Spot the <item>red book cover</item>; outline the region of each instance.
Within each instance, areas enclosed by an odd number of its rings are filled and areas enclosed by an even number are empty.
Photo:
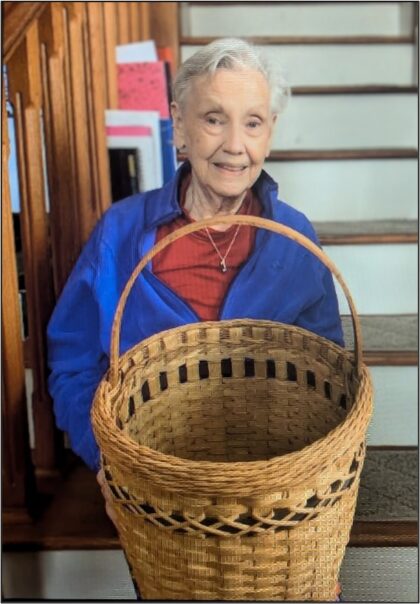
[[[169,110],[167,92],[167,87],[164,62],[158,61],[156,62],[130,63],[125,63],[117,64],[118,76],[118,99],[119,109],[132,110],[149,110],[159,111],[161,119],[166,119],[170,117]]]

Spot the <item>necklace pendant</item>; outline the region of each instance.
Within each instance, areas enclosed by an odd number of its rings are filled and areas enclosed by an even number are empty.
[[[222,259],[220,263],[221,269],[221,270],[223,273],[227,272],[227,268],[226,264],[225,259]]]

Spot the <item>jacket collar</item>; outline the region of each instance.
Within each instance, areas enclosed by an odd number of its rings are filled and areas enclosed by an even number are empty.
[[[145,220],[144,225],[146,230],[154,229],[162,224],[169,222],[182,213],[179,201],[179,186],[182,179],[191,169],[190,161],[186,160],[177,170],[175,176],[160,189],[145,194],[148,196],[153,193],[153,200],[145,204]],[[268,174],[264,169],[255,183],[254,188],[263,207],[263,215],[271,219],[274,214],[274,204],[276,203],[278,194],[278,185]]]

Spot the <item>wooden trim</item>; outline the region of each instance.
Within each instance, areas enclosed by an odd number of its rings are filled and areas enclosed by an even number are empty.
[[[3,551],[63,550],[75,550],[79,549],[88,550],[121,550],[121,545],[117,535],[90,536],[86,534],[76,534],[69,536],[51,535],[42,533],[31,535],[30,527],[24,526],[20,527],[15,525],[13,528],[14,538],[9,526],[4,522],[8,518],[3,518]],[[348,547],[418,547],[418,524],[414,521],[378,521],[374,522],[362,521],[355,521],[351,533]]]
[[[369,233],[357,234],[349,234],[319,235],[321,244],[324,245],[360,245],[395,244],[410,244],[418,242],[418,233],[389,233],[373,234]]]
[[[63,51],[64,29],[62,6],[54,2],[49,4],[47,10],[39,21],[44,121],[45,127],[45,145],[50,197],[50,209],[49,220],[55,297],[59,295],[77,256],[78,248],[74,245],[77,240],[77,217],[75,216],[73,200],[75,196],[75,174],[71,149],[71,134],[67,118],[69,90],[65,75],[65,56]]]
[[[364,94],[416,94],[418,91],[418,87],[414,85],[410,86],[384,85],[359,85],[337,86],[300,86],[292,87],[292,95],[341,95]]]
[[[101,214],[97,192],[97,176],[91,172],[96,171],[95,156],[95,142],[93,136],[93,121],[91,95],[89,87],[89,63],[86,59],[89,51],[85,34],[85,3],[81,2],[66,3],[65,19],[68,36],[68,47],[65,54],[68,55],[70,76],[69,86],[71,91],[69,107],[72,136],[72,143],[75,165],[76,194],[73,201],[78,222],[77,232],[79,237],[78,252],[87,240],[93,228]]]
[[[42,13],[47,8],[48,2],[23,2],[9,1],[2,3],[3,31],[3,62],[7,63],[23,40],[28,29],[31,25]]]
[[[86,16],[87,20],[85,33],[86,37],[85,43],[87,62],[87,88],[89,103],[91,131],[92,157],[92,170],[95,176],[96,204],[97,217],[103,214],[111,204],[111,184],[107,145],[105,117],[107,89],[106,76],[106,60],[103,21],[103,10],[101,3],[86,2]]]
[[[30,462],[24,367],[17,273],[8,170],[9,149],[6,100],[6,96],[3,82],[2,117],[2,201],[1,205],[2,223],[2,293],[1,320],[2,344],[1,380],[2,408],[2,432],[3,472],[2,476],[3,496],[3,508],[14,508],[18,517],[29,520],[29,500],[34,498],[34,473]]]
[[[17,525],[27,525],[32,523],[33,517],[26,508],[12,508],[8,509],[3,506],[2,513],[2,524],[15,527]]]
[[[418,525],[417,521],[410,520],[402,521],[398,520],[392,521],[358,521],[356,520],[353,525],[350,537],[349,546],[358,547],[418,547]]]
[[[363,355],[365,363],[369,366],[418,366],[418,351],[364,351]]]
[[[134,42],[141,40],[141,27],[139,14],[138,3],[136,2],[129,2],[129,15],[130,37],[131,41]]]
[[[266,161],[307,161],[330,160],[367,160],[372,159],[376,160],[393,159],[418,159],[418,151],[415,149],[388,148],[390,149],[362,149],[310,150],[273,150],[270,154]]]
[[[414,40],[413,35],[407,36],[242,36],[243,39],[256,45],[272,45],[276,46],[283,45],[382,45],[413,44]],[[222,38],[224,36],[182,36],[180,40],[180,44],[186,46],[197,46],[206,45],[215,40]]]
[[[52,273],[50,269],[50,253],[47,217],[46,213],[43,150],[43,135],[40,116],[42,105],[42,85],[40,51],[38,22],[34,22],[28,30],[23,42],[15,52],[9,63],[9,88],[11,101],[14,105],[21,208],[22,241],[28,306],[28,319],[33,367],[34,389],[32,398],[35,433],[37,442],[37,466],[50,469],[55,468],[59,462],[60,436],[56,427],[47,385],[46,348],[46,328],[54,303]]]
[[[150,32],[158,47],[170,47],[173,55],[175,70],[179,63],[179,54],[178,19],[178,14],[179,10],[177,2],[157,2],[149,4]]]
[[[33,364],[32,359],[32,345],[29,338],[27,338],[23,340],[23,342],[24,364],[25,368],[32,368]]]
[[[127,44],[132,42],[131,35],[129,8],[128,6],[129,2],[120,1],[115,3],[117,11],[118,35],[118,44],[121,45]]]
[[[138,2],[137,5],[138,5],[140,24],[140,32],[141,30],[140,40],[144,40],[148,39],[152,37],[151,33],[150,22],[150,14],[151,2]]]
[[[367,445],[367,451],[388,451],[411,452],[418,452],[419,449],[417,445],[412,446],[398,445]]]
[[[110,109],[118,109],[118,104],[117,71],[116,65],[115,48],[117,44],[116,10],[115,2],[103,2],[104,35],[106,58],[107,92],[107,107]]]
[[[396,148],[394,149],[356,149],[316,150],[272,150],[265,162],[286,161],[305,161],[356,160],[413,159],[418,159],[418,151],[415,149],[406,149]],[[187,159],[185,155],[177,152],[177,161],[181,162]]]

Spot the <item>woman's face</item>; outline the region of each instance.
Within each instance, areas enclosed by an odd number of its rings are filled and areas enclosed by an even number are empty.
[[[182,112],[176,103],[172,103],[172,114],[174,121],[175,143],[178,148],[186,144],[186,153],[192,166],[193,176],[208,194],[219,197],[237,198],[243,195],[254,183],[260,174],[265,158],[269,155],[271,138],[275,119],[270,110],[270,97],[268,84],[265,78],[260,72],[252,70],[236,70],[218,69],[212,77],[207,75],[194,78]]]

